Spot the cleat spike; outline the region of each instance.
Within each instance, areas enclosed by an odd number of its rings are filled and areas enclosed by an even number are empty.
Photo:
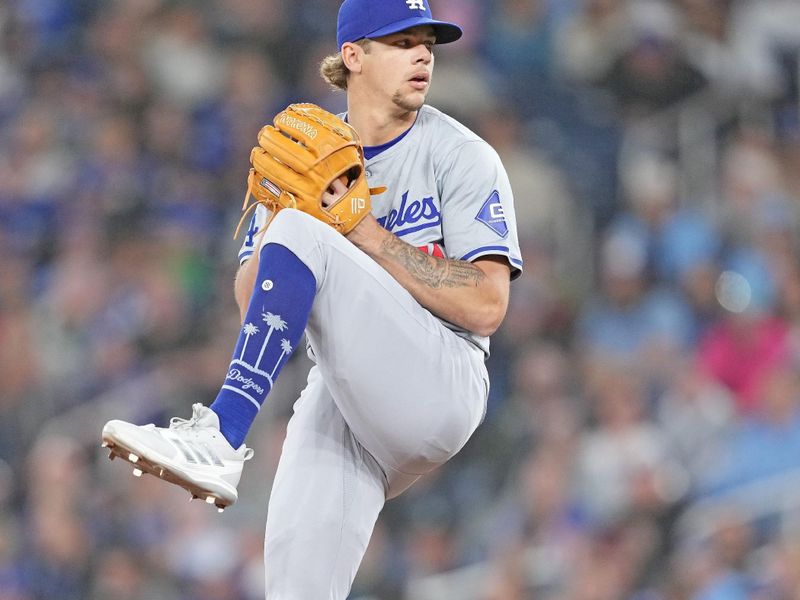
[[[131,463],[135,463],[134,464],[138,462],[139,458],[136,454],[132,453],[130,453],[128,457],[128,459]]]
[[[134,468],[133,471],[133,475],[136,477],[141,477],[143,473],[143,471],[142,470],[138,468]]]
[[[165,471],[163,468],[160,468],[159,471],[159,477],[163,478]]]
[[[217,512],[219,513],[223,513],[225,509],[226,508],[218,506],[217,508]]]
[[[112,461],[116,458],[115,452],[114,454],[113,450],[109,452],[108,458],[111,462]]]
[[[105,448],[109,447],[109,443],[107,441],[103,441],[101,444],[102,449],[103,448]]]
[[[209,504],[213,504],[217,501],[216,500],[213,496],[207,496],[206,498],[206,502]]]
[[[195,495],[196,494],[191,494],[190,497],[190,502],[194,500],[199,499],[199,496]]]

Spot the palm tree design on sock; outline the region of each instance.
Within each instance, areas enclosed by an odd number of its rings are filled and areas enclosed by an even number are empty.
[[[251,323],[246,323],[243,328],[243,332],[246,337],[239,356],[239,360],[243,360],[244,354],[249,340],[251,336],[256,334],[259,332],[259,328],[255,325]]]
[[[281,349],[282,351],[270,375],[270,379],[274,379],[275,372],[276,372],[283,358],[292,352],[292,347],[290,341],[284,338],[281,341]]]
[[[254,364],[255,368],[260,370],[260,362],[271,337],[272,333],[276,330],[282,332],[287,328],[287,323],[278,315],[268,312],[262,313],[262,320],[266,323],[269,328],[266,336],[264,340],[258,356]]]

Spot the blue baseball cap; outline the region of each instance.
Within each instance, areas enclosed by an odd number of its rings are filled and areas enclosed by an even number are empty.
[[[429,0],[344,0],[339,9],[337,28],[337,40],[339,48],[346,42],[354,42],[364,38],[373,38],[398,32],[418,25],[429,25],[434,28],[437,44],[454,42],[463,35],[460,27],[452,23],[434,20],[429,5]]]

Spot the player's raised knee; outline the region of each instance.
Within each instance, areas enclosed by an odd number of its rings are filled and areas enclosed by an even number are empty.
[[[269,226],[269,230],[287,230],[293,232],[325,225],[313,217],[297,209],[290,208],[286,208],[279,211],[273,218]]]
[[[265,241],[280,239],[281,243],[290,242],[303,245],[310,240],[339,234],[329,225],[298,209],[288,208],[279,211],[274,217],[267,230]]]

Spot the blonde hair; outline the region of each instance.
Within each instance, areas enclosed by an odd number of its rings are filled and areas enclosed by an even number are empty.
[[[325,81],[335,89],[343,90],[347,90],[350,71],[345,64],[341,52],[324,57],[320,64],[320,74]],[[364,38],[353,43],[364,49],[365,53],[369,52],[368,48],[370,43],[369,39]]]

